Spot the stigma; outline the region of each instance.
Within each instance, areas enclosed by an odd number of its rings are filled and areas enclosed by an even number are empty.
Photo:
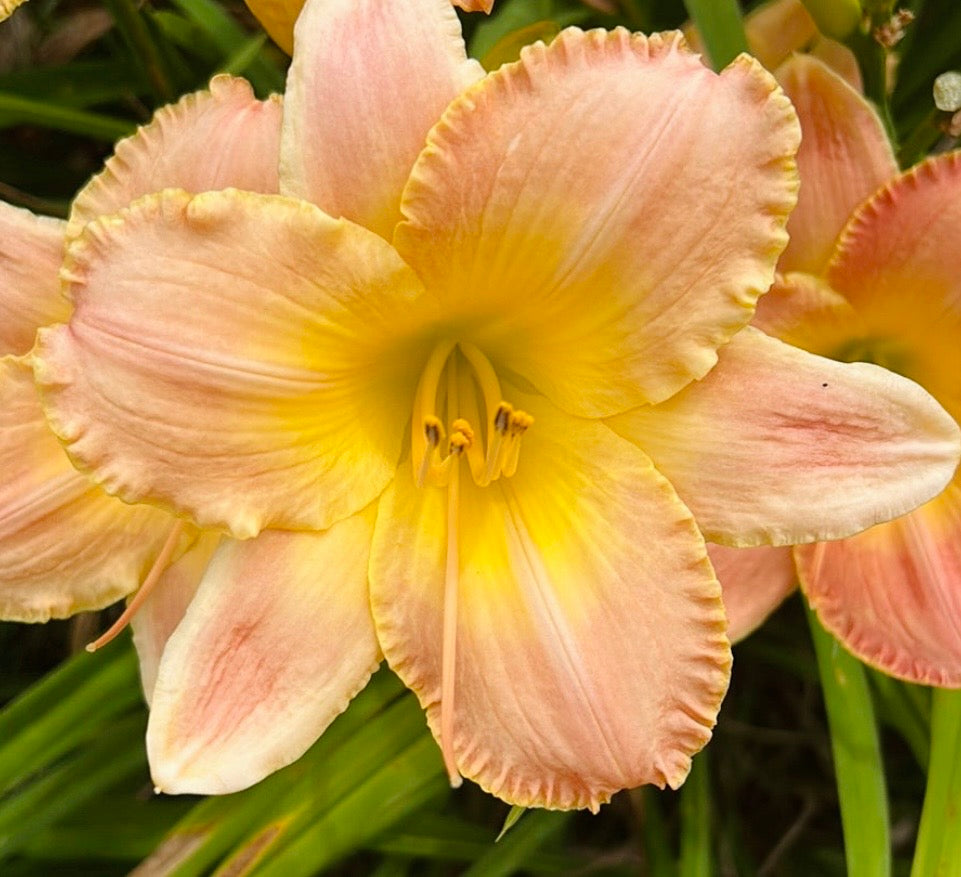
[[[533,423],[533,418],[504,400],[495,370],[485,355],[472,343],[447,339],[437,344],[428,359],[417,387],[411,424],[411,442],[414,476],[418,486],[448,486],[453,469],[465,458],[474,483],[485,487],[500,477],[511,477],[517,470],[522,436]]]

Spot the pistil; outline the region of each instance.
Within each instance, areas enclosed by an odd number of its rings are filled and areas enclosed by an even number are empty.
[[[129,623],[153,591],[167,568],[184,527],[184,521],[176,520],[150,570],[143,582],[121,615],[107,631],[85,647],[88,652],[95,652],[113,640]]]

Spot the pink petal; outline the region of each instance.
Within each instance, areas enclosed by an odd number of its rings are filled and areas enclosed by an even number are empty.
[[[942,687],[961,687],[961,483],[957,480],[942,496],[909,515],[840,542],[799,547],[795,550],[802,587],[823,624],[860,658],[887,673],[918,683]]]
[[[450,751],[460,773],[513,804],[563,809],[600,806],[617,790],[646,783],[678,787],[688,773],[691,756],[707,742],[729,675],[729,654],[719,590],[690,514],[645,456],[598,423],[563,414],[545,400],[512,392],[510,397],[535,417],[524,439],[516,474],[477,488],[463,465],[457,521],[456,646]],[[372,605],[380,643],[391,666],[419,696],[435,736],[444,746],[441,704],[449,495],[443,487],[416,488],[407,460],[381,500],[371,562]]]
[[[147,506],[129,506],[102,492],[88,477],[75,470],[49,428],[41,410],[29,364],[12,356],[0,358],[0,507],[0,617],[9,620],[37,622],[66,617],[82,610],[102,608],[137,589],[172,525],[170,517]]]
[[[920,386],[888,371],[865,363],[843,364],[807,353],[747,327],[722,350],[718,366],[704,379],[662,405],[637,409],[610,420],[611,426],[650,455],[658,469],[670,480],[709,540],[738,547],[766,544],[781,545],[844,537],[908,512],[939,493],[952,478],[961,450],[961,434],[953,420]]]
[[[114,213],[144,195],[168,188],[181,188],[195,193],[232,187],[270,194],[279,191],[278,172],[282,102],[278,95],[259,102],[246,80],[222,74],[211,79],[209,90],[188,94],[175,104],[161,108],[149,124],[140,128],[133,136],[119,142],[103,171],[92,179],[73,202],[67,237],[76,237],[84,225],[99,216]]]
[[[247,542],[225,541],[217,551],[185,616],[168,641],[157,675],[147,735],[148,753],[155,785],[164,792],[222,794],[245,788],[301,756],[366,683],[380,658],[368,604],[367,565],[373,521],[372,509],[342,521],[324,533],[269,532]]]
[[[461,91],[484,74],[478,62],[466,58],[459,22],[448,0],[310,0],[296,24],[294,57],[288,78],[282,148],[282,191],[315,202],[332,216],[344,216],[389,238],[399,218],[400,196],[411,169],[432,125],[439,119],[445,107]]]
[[[778,70],[778,78],[796,108],[801,122],[802,140],[798,154],[801,188],[798,204],[787,225],[791,240],[780,262],[780,270],[821,273],[832,256],[837,237],[855,208],[898,172],[892,149],[876,112],[864,98],[824,64],[811,56],[796,55]]]
[[[29,211],[0,202],[0,355],[27,353],[33,346],[37,329],[41,326],[65,320],[69,315],[69,305],[61,294],[58,274],[63,255],[64,221],[35,215]]]
[[[168,639],[183,618],[198,588],[212,556],[223,537],[217,532],[207,532],[200,535],[195,543],[166,569],[149,596],[133,617],[130,623],[139,660],[141,682],[147,703],[151,702],[159,664]]]
[[[920,383],[944,405],[956,420],[961,420],[961,270],[961,153],[951,153],[930,159],[890,183],[856,213],[842,235],[838,251],[827,272],[828,283],[851,302],[863,322],[866,339],[877,348],[878,358]]]
[[[419,282],[384,240],[352,223],[332,220],[312,205],[283,198],[229,190],[192,196],[174,190],[144,199],[128,211],[90,225],[72,247],[65,274],[77,308],[69,326],[43,332],[35,363],[52,423],[73,456],[110,491],[129,501],[146,499],[191,515],[200,525],[225,529],[243,539],[268,526],[320,529],[368,504],[381,492],[396,468],[421,359],[398,340],[418,317]]]
[[[728,636],[732,642],[738,642],[757,629],[796,587],[796,573],[790,548],[765,546],[750,548],[732,548],[715,544],[707,544],[708,555],[722,588],[723,601],[728,620]]]
[[[527,47],[518,63],[505,65],[452,104],[414,168],[402,205],[407,221],[398,227],[394,244],[453,316],[479,326],[473,341],[565,409],[586,416],[608,415],[645,402],[662,400],[711,369],[720,345],[751,318],[756,297],[772,283],[774,263],[785,243],[784,224],[796,192],[793,156],[799,137],[794,113],[770,75],[745,56],[717,77],[684,48],[679,34],[646,37],[626,33],[567,29],[550,44]]]

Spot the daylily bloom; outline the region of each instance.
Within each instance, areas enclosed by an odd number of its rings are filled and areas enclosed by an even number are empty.
[[[2,21],[9,17],[25,0],[0,0],[0,21]]]
[[[191,592],[187,582],[175,583],[176,575],[210,550],[219,533],[197,539],[192,531],[181,537],[182,523],[150,505],[130,506],[110,496],[74,468],[44,419],[34,383],[30,355],[38,327],[67,320],[71,307],[60,291],[59,273],[65,242],[75,238],[89,219],[116,211],[141,195],[169,185],[183,185],[199,190],[235,185],[266,192],[277,192],[281,105],[278,98],[257,102],[247,82],[222,75],[212,82],[210,91],[188,96],[175,105],[160,110],[151,123],[120,144],[104,170],[83,189],[74,202],[69,222],[51,219],[0,203],[0,460],[5,475],[0,486],[0,617],[8,620],[43,621],[106,606],[138,589],[154,567],[161,576],[163,600],[137,615],[136,634],[147,692],[166,634],[157,632],[178,621]],[[189,537],[195,542],[188,555],[167,568],[161,554],[181,553]]]
[[[798,109],[804,137],[799,156],[802,185],[798,207],[790,221],[791,243],[782,258],[777,283],[759,305],[755,325],[791,343],[837,360],[875,362],[914,379],[931,392],[957,420],[961,420],[958,377],[961,365],[961,153],[933,157],[902,175],[878,117],[864,98],[816,60],[799,56],[779,71],[779,79]],[[956,475],[945,493],[912,513],[847,540],[795,547],[793,555],[802,588],[822,623],[857,656],[888,673],[909,680],[946,687],[961,687],[961,475]],[[788,549],[777,549],[762,558],[727,551],[719,575],[726,593],[733,593],[755,620],[760,620],[780,602],[779,595],[795,579]],[[756,590],[763,581],[768,595]]]
[[[464,775],[508,801],[531,806],[596,808],[619,789],[644,783],[679,785],[710,734],[731,671],[723,608],[700,530],[736,543],[790,542],[846,535],[915,506],[941,490],[957,463],[960,441],[955,423],[915,384],[874,366],[831,363],[745,327],[786,243],[785,224],[796,194],[797,119],[771,76],[747,56],[716,76],[685,49],[680,35],[568,30],[487,77],[466,55],[452,8],[431,0],[309,0],[298,22],[281,137],[281,197],[231,190],[197,195],[168,189],[88,226],[69,252],[63,280],[76,308],[68,325],[42,332],[35,368],[52,425],[76,461],[127,501],[147,501],[238,538],[217,550],[182,621],[167,641],[153,693],[147,744],[155,783],[166,792],[226,792],[244,787],[299,756],[366,681],[382,654],[423,704],[454,784]],[[668,462],[698,521],[648,455],[648,446]]]
[[[305,0],[245,0],[248,7],[274,41],[287,53],[291,54],[293,50],[294,25],[304,5]],[[490,13],[493,7],[494,0],[450,0],[457,6],[467,12],[479,12]],[[385,6],[389,9],[389,2],[385,2]]]

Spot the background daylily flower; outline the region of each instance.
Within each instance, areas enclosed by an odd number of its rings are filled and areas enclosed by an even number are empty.
[[[0,21],[2,21],[9,17],[25,0],[0,0]]]
[[[643,783],[680,785],[715,720],[731,667],[723,610],[698,526],[718,539],[782,543],[851,533],[922,502],[942,489],[958,459],[958,429],[922,389],[879,368],[830,362],[744,328],[786,242],[784,227],[795,198],[796,117],[769,74],[745,56],[717,77],[684,49],[680,36],[568,31],[487,77],[465,55],[451,6],[439,0],[308,2],[298,22],[281,136],[281,197],[232,190],[196,195],[168,189],[88,226],[71,249],[63,278],[76,307],[69,325],[44,332],[36,371],[53,425],[75,459],[124,499],[154,502],[244,540],[219,548],[182,620],[167,642],[154,686],[148,745],[154,779],[164,791],[226,792],[244,787],[300,755],[366,680],[380,653],[421,699],[454,783],[463,774],[514,804],[596,808],[618,789]],[[655,450],[696,504],[697,521],[647,454]],[[892,466],[923,475],[892,480]]]
[[[129,506],[110,496],[74,468],[44,419],[34,383],[30,357],[37,328],[68,319],[71,307],[60,291],[59,274],[65,242],[74,239],[89,220],[115,211],[141,195],[168,185],[186,185],[199,190],[233,184],[267,192],[276,191],[280,130],[280,100],[256,101],[247,82],[222,75],[213,80],[210,91],[191,95],[163,110],[134,136],[120,142],[107,167],[78,194],[68,222],[50,219],[0,203],[0,349],[4,354],[0,364],[1,419],[0,454],[5,475],[0,488],[0,618],[22,621],[42,621],[108,605],[138,589],[175,526],[172,517],[150,506]],[[178,621],[197,581],[174,581],[177,574],[206,553],[219,534],[196,541],[185,557],[165,572],[161,583],[162,596],[139,611],[135,627],[147,692],[165,636],[156,635]]]
[[[800,115],[804,138],[799,155],[802,184],[798,207],[788,224],[793,238],[779,265],[782,274],[758,308],[755,325],[791,343],[839,360],[876,362],[913,379],[927,388],[956,419],[960,419],[961,329],[958,314],[961,291],[961,157],[957,152],[935,157],[901,175],[877,114],[859,94],[817,60],[800,56],[787,63],[778,75]],[[884,671],[909,680],[946,687],[961,687],[961,483],[957,474],[945,492],[911,514],[848,539],[794,548],[793,555],[802,588],[820,619],[853,653]],[[788,549],[759,558],[711,549],[725,592],[737,593],[747,615],[758,621],[778,604],[794,578],[793,564],[786,564]],[[768,592],[755,590],[763,581]]]
[[[275,42],[290,55],[293,51],[295,23],[304,5],[304,0],[245,0],[248,7]],[[479,12],[490,13],[493,7],[494,0],[451,0],[453,4],[467,12]]]

